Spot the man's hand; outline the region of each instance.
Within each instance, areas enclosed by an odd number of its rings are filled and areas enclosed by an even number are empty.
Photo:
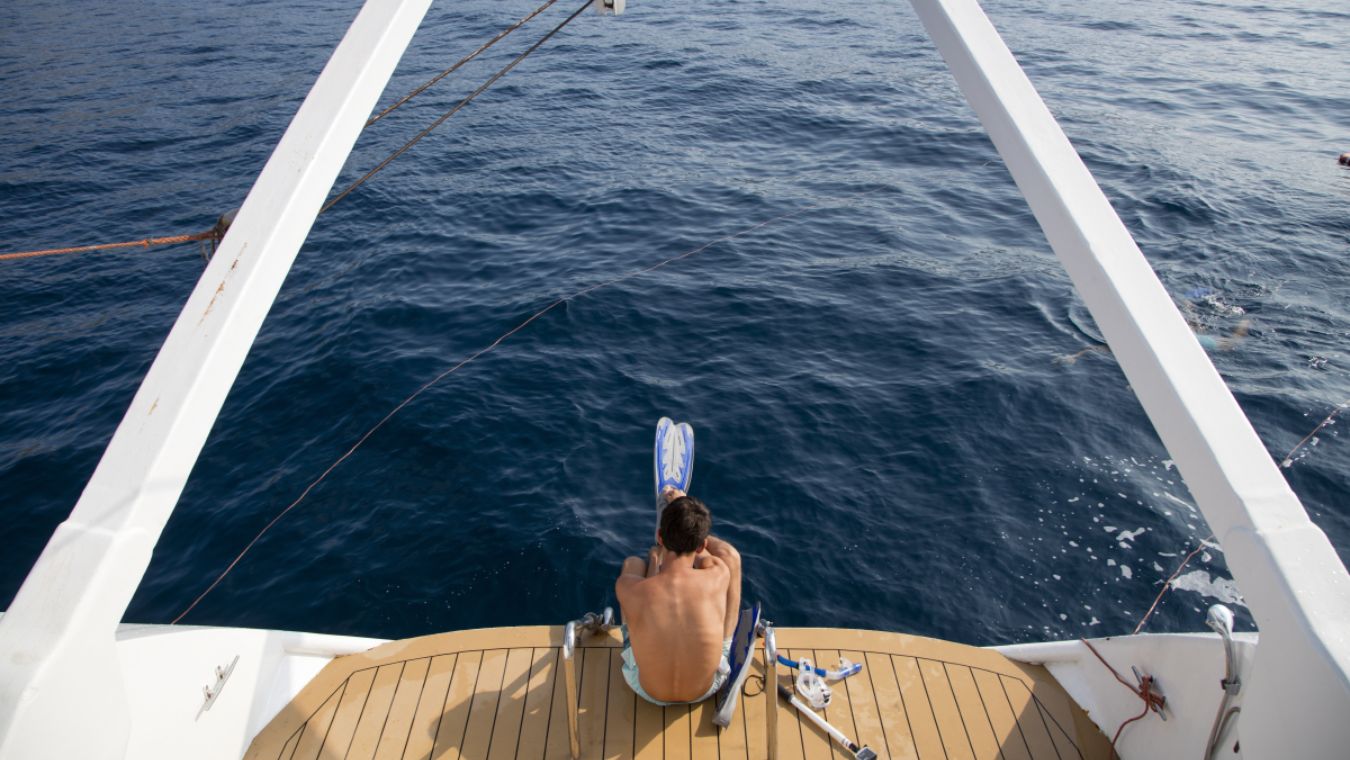
[[[652,577],[659,573],[664,554],[664,548],[658,544],[651,546],[648,552],[647,569],[647,578]]]

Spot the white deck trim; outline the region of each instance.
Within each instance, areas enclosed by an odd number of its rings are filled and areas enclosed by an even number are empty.
[[[1295,746],[1309,756],[1334,756],[1350,742],[1350,636],[1350,577],[1325,535],[1310,519],[1132,238],[984,12],[974,0],[912,0],[915,9],[1007,165],[1052,246],[1107,339],[1133,389],[1226,552],[1228,563],[1261,628],[1260,644],[1239,725],[1244,753],[1252,757],[1275,757]]]
[[[39,757],[121,758],[126,750],[130,727],[124,687],[114,646],[114,633],[150,561],[151,552],[178,499],[216,417],[318,211],[396,65],[429,6],[430,0],[369,0],[346,33],[250,191],[232,227],[184,307],[70,517],[58,527],[0,624],[0,757],[16,760]],[[74,714],[80,718],[78,730],[61,730]]]

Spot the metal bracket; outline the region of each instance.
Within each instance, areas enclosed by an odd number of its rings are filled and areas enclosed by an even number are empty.
[[[765,694],[768,694],[768,703],[766,707],[766,744],[768,760],[777,760],[777,724],[779,704],[778,695],[778,671],[777,664],[778,650],[774,626],[771,621],[761,620],[759,633],[764,637]]]
[[[1161,689],[1158,681],[1156,677],[1147,675],[1141,672],[1138,667],[1132,665],[1131,669],[1136,680],[1138,690],[1142,691],[1143,686],[1146,678],[1150,681],[1150,693],[1158,698],[1158,703],[1150,702],[1150,707],[1164,722],[1168,719],[1165,711],[1166,703],[1166,698]]]
[[[216,682],[212,685],[203,686],[204,701],[198,712],[197,717],[199,718],[203,712],[210,710],[215,701],[223,690],[224,686],[232,674],[240,657],[236,655],[227,667],[218,666],[215,668]]]
[[[614,624],[614,614],[612,608],[606,607],[602,613],[587,613],[577,620],[570,621],[565,625],[561,654],[566,693],[566,705],[571,757],[576,760],[580,757],[580,749],[578,721],[579,698],[574,655],[579,636],[589,635],[611,629]]]

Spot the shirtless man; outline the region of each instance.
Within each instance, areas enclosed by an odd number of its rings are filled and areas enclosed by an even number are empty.
[[[700,702],[715,693],[729,675],[728,654],[739,615],[741,584],[741,562],[739,552],[727,542],[710,535],[711,516],[705,504],[669,486],[663,494],[668,502],[661,515],[656,544],[649,551],[646,561],[639,557],[626,558],[615,587],[623,615],[623,676],[637,694],[657,705]]]

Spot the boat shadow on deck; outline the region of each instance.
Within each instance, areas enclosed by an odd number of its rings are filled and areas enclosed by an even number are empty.
[[[562,626],[470,630],[391,642],[359,654],[334,659],[255,738],[244,756],[249,760],[452,760],[560,760],[570,756],[561,655]],[[778,629],[779,649],[790,658],[808,657],[829,666],[842,656],[865,665],[860,673],[833,685],[834,700],[822,715],[837,727],[884,758],[1044,758],[1093,760],[1111,756],[1105,737],[1043,668],[1020,664],[989,650],[901,634],[845,629]],[[763,653],[760,648],[732,725],[720,731],[712,724],[712,702],[660,708],[636,697],[621,677],[617,631],[582,642],[576,651],[581,758],[758,760],[767,756]],[[847,759],[847,754],[786,703],[777,699],[779,760]],[[790,676],[780,665],[780,680]]]

